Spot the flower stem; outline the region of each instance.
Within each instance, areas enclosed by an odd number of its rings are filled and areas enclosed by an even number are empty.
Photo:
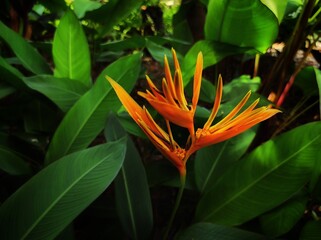
[[[186,174],[182,174],[180,177],[181,181],[181,185],[177,194],[175,204],[172,212],[171,215],[166,231],[163,239],[166,240],[168,239],[168,236],[170,231],[175,217],[181,201],[185,186],[186,180]]]

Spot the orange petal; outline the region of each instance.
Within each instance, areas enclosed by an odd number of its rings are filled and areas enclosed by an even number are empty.
[[[143,115],[143,110],[129,94],[121,87],[118,83],[108,76],[106,76],[107,79],[112,86],[116,93],[119,99],[122,103],[130,115],[135,121],[136,122],[138,121],[137,116],[137,112],[139,115]]]
[[[180,108],[176,106],[174,106],[168,103],[166,103],[151,99],[147,99],[151,106],[166,119],[175,124],[182,127],[189,128],[193,125],[193,114],[191,111],[187,111]]]
[[[174,99],[178,99],[177,98],[174,86],[172,77],[170,68],[168,62],[166,55],[164,57],[164,65],[165,77],[168,85],[171,92],[174,97]]]
[[[208,119],[206,123],[204,125],[203,129],[208,130],[211,125],[213,121],[217,114],[220,104],[222,96],[223,87],[223,83],[221,75],[219,75],[218,82],[216,90],[216,94],[214,102],[214,105],[211,114]]]
[[[199,97],[200,91],[202,78],[203,62],[203,56],[201,52],[198,55],[195,69],[193,86],[193,90],[192,105],[194,112],[196,109],[197,104]]]

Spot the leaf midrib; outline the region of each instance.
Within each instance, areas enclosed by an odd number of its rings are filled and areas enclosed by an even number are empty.
[[[245,192],[249,190],[251,188],[258,182],[259,182],[274,171],[274,170],[278,168],[289,161],[292,158],[298,154],[310,145],[319,138],[321,137],[319,136],[317,136],[308,143],[300,148],[300,149],[291,155],[285,160],[279,164],[278,164],[273,168],[269,171],[268,171],[260,177],[255,181],[251,181],[253,182],[250,184],[241,191],[234,195],[235,196],[226,201],[218,208],[214,211],[210,213],[210,214],[203,218],[203,221],[207,220],[217,212],[218,212],[227,205],[234,201],[236,199]]]
[[[71,190],[73,186],[74,186],[82,180],[83,180],[84,176],[86,175],[103,162],[108,158],[109,158],[109,155],[108,155],[96,164],[94,165],[77,178],[75,180],[72,184],[68,187],[59,195],[58,196],[55,201],[52,202],[49,206],[39,217],[35,222],[35,223],[30,226],[31,227],[27,229],[25,233],[22,237],[21,239],[25,239],[31,231],[35,230],[34,229],[43,218],[45,218],[45,217],[49,211],[53,209],[54,206],[56,206],[56,203],[62,199],[66,194],[70,190]]]

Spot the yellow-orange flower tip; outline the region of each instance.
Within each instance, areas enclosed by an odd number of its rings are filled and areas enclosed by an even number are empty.
[[[193,89],[192,106],[192,107],[195,111],[198,102],[200,91],[202,78],[203,64],[203,57],[202,52],[199,52],[197,59],[194,76]]]

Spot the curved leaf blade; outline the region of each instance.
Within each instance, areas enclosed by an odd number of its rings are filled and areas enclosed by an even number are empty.
[[[0,169],[12,175],[18,175],[31,174],[32,171],[30,166],[19,154],[12,150],[6,147],[0,145]]]
[[[63,78],[58,78],[48,75],[38,75],[33,77],[23,78],[25,84],[32,89],[39,92],[47,97],[57,105],[62,111],[67,112],[74,104],[88,89],[82,82],[74,80],[73,81],[69,79]]]
[[[41,171],[27,182],[2,204],[0,211],[0,233],[1,239],[53,239],[61,231],[79,214],[108,187],[117,174],[122,164],[125,153],[125,138],[119,141],[105,144],[71,154],[62,158]]]
[[[303,216],[306,209],[307,197],[300,197],[302,198],[292,199],[279,207],[261,216],[260,217],[260,224],[263,231],[265,233],[269,236],[274,237],[278,237],[286,233],[292,229],[295,225]]]
[[[319,149],[321,142],[321,122],[316,122],[301,126],[261,145],[245,158],[239,161],[230,168],[210,191],[202,197],[197,207],[196,216],[197,221],[207,221],[227,225],[236,225],[241,224],[277,206],[286,200],[306,184],[315,166],[315,156],[319,154]]]
[[[140,70],[140,62],[141,54],[137,53],[119,59],[107,67],[100,75],[97,79],[93,87],[80,98],[67,113],[57,129],[51,141],[46,157],[46,164],[54,161],[69,153],[81,150],[87,147],[104,128],[107,117],[110,111],[116,111],[120,108],[121,104],[112,88],[105,78],[106,73],[107,74],[122,85],[127,91],[130,91],[134,85]]]
[[[54,75],[56,77],[64,78],[68,78],[81,81],[85,86],[91,86],[91,63],[90,58],[89,47],[83,29],[74,13],[69,9],[61,19],[57,29],[54,36],[53,45],[53,58],[55,66]]]
[[[281,15],[275,11],[274,5],[279,6],[278,2],[285,2],[283,1],[273,0],[273,4],[267,4],[271,9],[260,1],[254,0],[247,0],[243,1],[233,0],[225,0],[219,1],[211,0],[208,5],[208,11],[205,24],[205,35],[207,40],[212,40],[230,44],[242,47],[250,47],[256,49],[261,52],[265,52],[271,45],[276,38],[278,33],[279,21],[275,14]],[[284,12],[285,8],[279,11]]]
[[[149,239],[153,226],[152,207],[146,173],[141,159],[133,141],[128,137],[127,146],[127,150],[124,162],[120,171],[115,180],[115,188],[116,206],[123,228],[132,239]],[[118,121],[117,118],[111,115],[108,120],[105,130],[105,135],[107,139],[113,141],[127,135],[126,133]]]
[[[0,21],[0,36],[10,47],[15,54],[19,59],[24,67],[30,71],[36,74],[50,74],[51,70],[49,66],[43,57],[24,39],[18,34],[9,28]]]
[[[254,233],[235,228],[208,223],[203,222],[201,223],[197,223],[193,225],[186,229],[178,235],[177,240],[189,240],[193,239],[202,240],[214,239],[221,240],[266,240],[267,237]]]
[[[195,167],[195,178],[196,184],[200,192],[204,193],[208,191],[214,186],[217,181],[227,169],[239,159],[245,152],[251,143],[255,136],[255,132],[253,129],[249,129],[249,130],[233,138],[226,141],[206,148],[200,149],[197,153],[194,161]]]

